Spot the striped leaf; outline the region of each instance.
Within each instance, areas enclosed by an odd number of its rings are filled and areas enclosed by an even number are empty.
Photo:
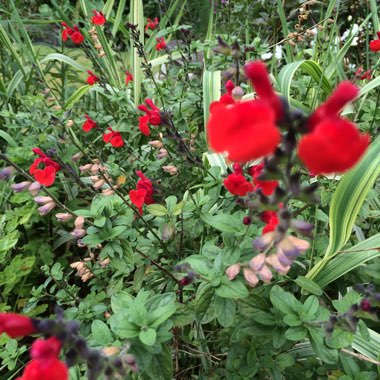
[[[120,0],[116,14],[113,24],[112,32],[112,36],[115,37],[121,23],[124,10],[125,10],[126,0]]]
[[[24,65],[22,60],[8,36],[7,33],[1,25],[0,26],[0,41],[1,45],[6,47],[17,63],[24,74],[25,74]]]
[[[23,80],[24,78],[24,74],[21,69],[18,71],[17,71],[10,81],[8,86],[6,90],[6,93],[9,99],[13,94],[16,89]]]
[[[65,109],[69,109],[73,107],[75,103],[81,99],[81,97],[85,95],[93,86],[89,85],[85,85],[81,87],[72,94],[65,104],[63,108]]]
[[[204,124],[206,127],[209,117],[209,108],[211,103],[219,99],[221,94],[221,71],[211,71],[205,70],[203,73],[203,97],[204,119]]]
[[[206,159],[211,168],[216,166],[221,168],[221,173],[222,175],[227,173],[227,166],[224,158],[223,155],[216,153],[204,153],[203,160],[204,162]]]
[[[351,235],[354,224],[357,216],[368,193],[371,189],[380,173],[380,137],[378,137],[371,145],[367,152],[360,162],[356,166],[356,167],[342,177],[333,195],[331,202],[329,218],[330,230],[330,240],[324,258],[311,269],[307,276],[314,279],[330,260],[333,255],[340,250],[347,242]]]
[[[43,58],[40,62],[42,63],[53,60],[57,60],[61,62],[63,62],[81,71],[86,72],[88,71],[81,65],[76,61],[69,57],[63,54],[57,53],[52,53]]]
[[[369,340],[361,336],[357,333],[355,336],[355,339],[351,346],[360,353],[365,356],[375,360],[379,360],[380,346],[380,334],[368,328],[368,331],[370,338]]]
[[[108,19],[112,11],[114,4],[115,0],[107,0],[106,4],[104,6],[102,11],[107,19]],[[124,1],[121,1],[119,5],[120,7],[120,4]],[[124,2],[125,4],[125,1]]]

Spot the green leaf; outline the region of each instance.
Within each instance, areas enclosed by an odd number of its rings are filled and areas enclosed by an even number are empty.
[[[295,362],[295,359],[293,355],[287,353],[283,353],[279,355],[278,355],[275,360],[277,365],[282,368],[285,368],[293,366]]]
[[[319,308],[319,299],[315,296],[309,296],[306,300],[303,306],[303,313],[307,315],[311,315],[314,316],[317,312]]]
[[[130,308],[133,302],[133,298],[130,294],[125,291],[119,291],[112,295],[111,300],[111,304],[112,310],[114,313],[118,313],[120,311],[125,310]]]
[[[195,298],[195,313],[198,319],[201,320],[207,311],[210,306],[212,299],[213,298],[215,293],[215,289],[213,285],[207,282],[204,282],[198,287],[197,292]]]
[[[300,326],[302,323],[298,315],[292,314],[288,314],[283,317],[283,322],[289,326],[293,327],[298,326]]]
[[[323,361],[327,363],[334,364],[337,362],[338,358],[338,351],[335,349],[330,348],[325,345],[324,340],[322,336],[321,331],[317,330],[309,330],[309,337],[311,345],[314,351],[319,358]]]
[[[16,147],[17,145],[16,141],[6,132],[2,130],[0,130],[0,137],[4,139],[10,146]]]
[[[139,326],[143,326],[147,324],[148,320],[148,315],[146,307],[141,303],[140,303],[135,300],[135,301],[129,311],[130,315],[129,320]]]
[[[232,325],[234,320],[236,309],[236,301],[232,300],[233,299],[228,299],[217,296],[216,296],[214,300],[214,304],[215,314],[220,324],[224,327],[228,327]]]
[[[57,53],[52,53],[43,58],[39,63],[43,63],[52,60],[57,60],[64,63],[68,64],[73,67],[81,71],[86,72],[87,72],[86,68],[81,65],[75,60],[63,54]]]
[[[288,328],[285,332],[285,335],[286,339],[293,341],[297,341],[305,339],[307,335],[307,329],[302,326],[294,326],[296,327],[292,327]]]
[[[286,292],[280,287],[276,285],[272,287],[270,294],[270,299],[273,305],[283,313],[286,314],[299,314],[302,310],[302,304],[295,298],[293,294]]]
[[[150,365],[146,370],[146,372],[152,380],[167,380],[173,378],[173,362],[171,349],[166,345],[162,345],[162,351],[154,356]]]
[[[118,336],[125,339],[129,339],[134,338],[138,336],[141,330],[141,328],[132,322],[128,321],[125,314],[121,312],[119,313],[114,315],[108,320],[110,320],[111,330]]]
[[[200,216],[203,222],[222,232],[232,233],[241,232],[241,229],[242,230],[240,225],[236,223],[236,220],[232,215],[222,214],[217,215],[213,216],[207,213],[201,213],[201,215]]]
[[[113,341],[111,332],[108,326],[103,321],[99,320],[95,320],[92,322],[91,329],[92,335],[96,345],[98,345],[105,346],[109,344]]]
[[[203,75],[203,100],[204,120],[204,124],[206,127],[208,122],[209,116],[209,110],[210,104],[214,101],[219,100],[221,93],[221,71],[212,71],[204,70]],[[207,135],[207,129],[206,131],[206,137]]]
[[[317,283],[310,279],[303,276],[298,276],[298,277],[295,281],[300,287],[310,293],[320,296],[323,294],[323,291]]]
[[[139,334],[139,338],[142,343],[149,346],[153,346],[155,344],[157,335],[156,330],[152,328],[148,328],[145,330],[143,329]]]
[[[168,214],[168,211],[165,206],[158,204],[151,204],[150,206],[149,204],[146,208],[149,214],[156,216],[164,216]]]
[[[88,85],[84,85],[74,92],[66,102],[64,106],[62,107],[66,110],[73,107],[73,105],[81,99],[81,97],[85,95],[93,86]]]
[[[175,313],[176,309],[176,305],[172,304],[168,305],[158,308],[148,315],[149,322],[149,326],[152,327],[156,327],[168,319]]]
[[[244,284],[240,281],[238,280],[231,281],[226,278],[227,277],[223,277],[223,278],[220,285],[216,288],[215,293],[219,296],[223,298],[230,298],[235,299],[244,298],[248,296],[249,294],[248,290]]]
[[[358,303],[361,299],[362,298],[360,294],[359,294],[354,291],[350,291],[340,300],[334,300],[332,301],[333,305],[339,313],[344,313],[348,311],[351,307],[354,304]]]
[[[354,333],[347,331],[344,330],[338,327],[333,330],[333,331],[331,335],[326,341],[327,343],[330,347],[338,349],[350,346],[354,339]]]

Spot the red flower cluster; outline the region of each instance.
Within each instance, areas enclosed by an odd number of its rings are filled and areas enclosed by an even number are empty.
[[[147,20],[147,25],[145,27],[145,31],[147,31],[149,29],[154,30],[157,26],[159,23],[159,21],[157,17],[156,16],[154,20],[151,20],[149,17]]]
[[[153,196],[154,191],[152,182],[140,171],[135,172],[140,178],[137,183],[136,190],[130,190],[129,194],[131,202],[139,209],[140,215],[142,215],[142,208],[143,204],[147,204],[147,205],[155,203]]]
[[[276,126],[276,120],[282,116],[282,110],[280,101],[271,86],[266,68],[264,64],[260,62],[254,62],[247,65],[245,69],[247,77],[252,81],[259,96],[259,99],[237,102],[228,94],[223,95],[220,100],[211,104],[210,109],[211,116],[207,127],[209,144],[214,151],[223,153],[227,151],[229,161],[246,162],[272,153],[280,141],[281,137],[280,131]]]
[[[80,33],[78,26],[76,25],[72,28],[71,28],[64,22],[60,23],[64,28],[62,32],[62,39],[64,42],[67,41],[68,37],[70,37],[73,43],[77,44],[81,44],[84,40],[84,36]]]
[[[355,75],[356,77],[361,80],[371,79],[372,75],[372,70],[368,70],[364,72],[364,69],[361,67],[360,67],[356,70]]]
[[[156,43],[155,49],[158,51],[163,50],[167,48],[167,45],[165,41],[164,37],[161,37],[156,39],[157,45]]]
[[[93,71],[87,70],[87,72],[89,75],[86,80],[89,85],[93,85],[101,79],[93,73],[91,72]]]
[[[277,218],[277,213],[274,211],[264,211],[260,216],[261,219],[266,225],[263,229],[262,233],[263,235],[274,230],[279,223],[278,216]]]
[[[242,170],[241,166],[236,162],[233,166],[234,172],[227,177],[223,182],[225,187],[231,194],[239,196],[244,196],[248,193],[253,191],[253,184],[246,180],[246,179],[242,174]]]
[[[84,132],[88,132],[94,128],[96,128],[97,124],[94,120],[91,119],[89,115],[86,114],[85,117],[87,120],[82,124],[82,128]]]
[[[262,172],[264,168],[264,164],[262,162],[261,164],[250,167],[249,170],[250,173],[253,178],[253,183],[256,185],[254,189],[256,192],[259,188],[260,189],[264,195],[269,196],[273,194],[278,185],[278,181],[272,180],[259,180],[258,178]]]
[[[56,337],[51,337],[47,339],[39,339],[34,341],[31,350],[31,354],[32,360],[27,365],[24,370],[22,377],[17,380],[68,380],[68,370],[64,363],[60,361],[58,357],[61,347],[60,341]]]
[[[91,12],[95,15],[92,18],[92,23],[96,25],[104,25],[106,21],[106,19],[103,13],[99,11],[95,10],[94,10]]]
[[[128,71],[126,71],[125,74],[126,74],[125,83],[128,87],[129,82],[132,81],[133,81],[133,75]]]
[[[339,113],[346,104],[356,98],[359,89],[349,82],[342,82],[336,89],[327,101],[317,108],[308,119],[307,126],[310,132],[301,138],[298,147],[298,154],[301,160],[314,175],[340,172],[344,172],[354,166],[364,153],[368,146],[369,142],[369,136],[365,134],[361,134],[354,124],[340,116]]]
[[[48,157],[40,148],[35,148],[31,150],[41,157],[35,159],[33,163],[29,169],[29,173],[34,176],[34,177],[41,185],[46,186],[50,186],[54,183],[55,179],[56,172],[58,172],[61,168],[59,164]],[[40,164],[44,165],[44,169],[39,169]]]
[[[146,105],[142,104],[137,107],[139,110],[144,112],[146,114],[143,116],[139,117],[139,126],[140,130],[143,134],[147,136],[151,134],[150,133],[149,124],[156,126],[160,125],[161,123],[160,109],[156,106],[154,104],[152,100],[148,98],[145,101]],[[148,107],[149,105],[150,109]]]
[[[21,315],[13,313],[0,313],[0,333],[6,333],[9,337],[14,338],[22,337],[28,335],[35,333],[37,331],[33,325],[31,318]]]
[[[103,141],[107,143],[111,143],[112,146],[116,148],[118,148],[124,146],[124,141],[119,131],[112,131],[114,130],[110,127],[108,128],[107,129],[111,132],[107,133],[104,133],[103,136]]]
[[[375,53],[380,51],[380,31],[376,33],[378,38],[379,39],[370,41],[370,48],[374,53],[375,51]]]

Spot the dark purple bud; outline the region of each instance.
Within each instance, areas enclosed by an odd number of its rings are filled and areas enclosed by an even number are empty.
[[[50,320],[46,319],[47,320],[41,320],[33,319],[32,322],[38,332],[44,335],[53,335],[54,330],[56,325],[56,323],[54,320]]]
[[[243,224],[246,225],[250,225],[252,222],[252,218],[249,216],[245,216],[243,219]]]
[[[65,359],[66,364],[69,368],[75,365],[77,361],[77,357],[78,355],[75,349],[71,349],[67,351]]]
[[[180,286],[186,286],[192,283],[192,279],[187,276],[186,276],[180,280],[179,283]]]
[[[369,312],[372,306],[369,300],[367,299],[363,299],[360,303],[360,308],[362,311]]]

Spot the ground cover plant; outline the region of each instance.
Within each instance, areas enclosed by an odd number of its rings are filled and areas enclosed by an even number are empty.
[[[181,1],[72,1],[28,2],[9,0],[1,4],[0,23],[0,367],[1,379],[39,380],[122,379],[321,379],[362,380],[379,378],[380,192],[379,87],[380,31],[377,1]]]

